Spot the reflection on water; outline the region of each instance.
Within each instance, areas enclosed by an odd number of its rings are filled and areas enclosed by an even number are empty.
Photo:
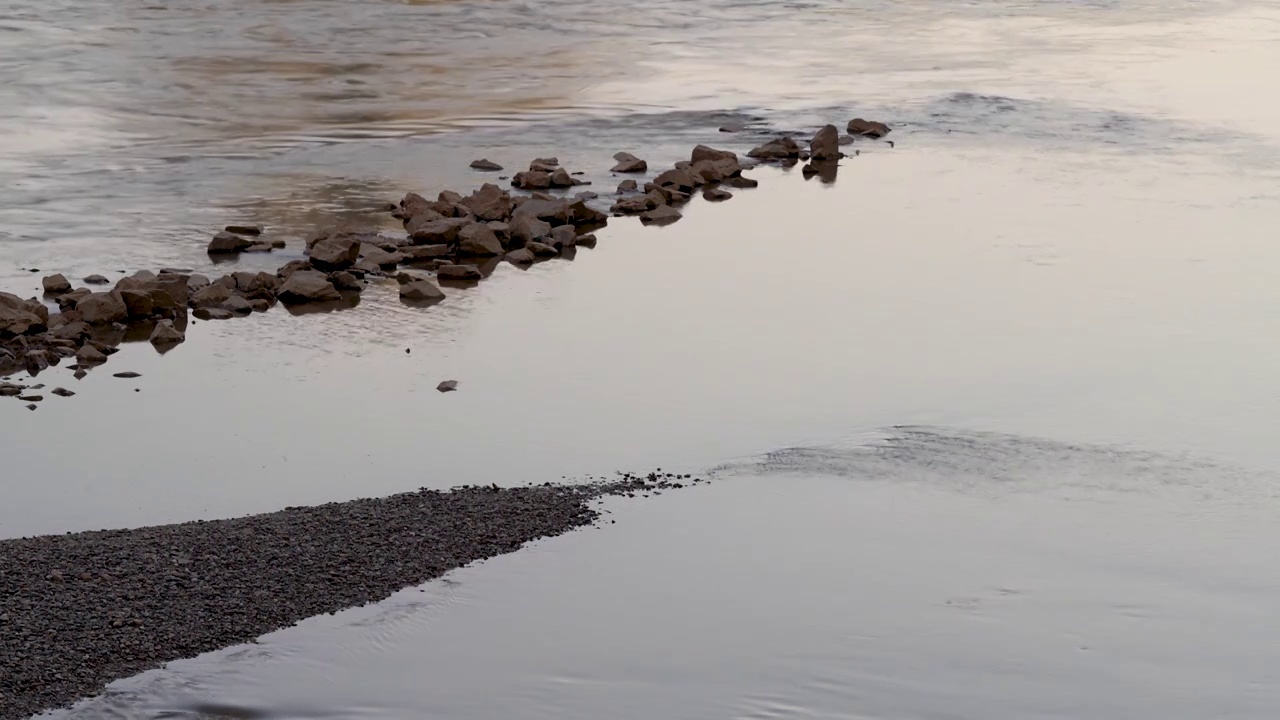
[[[1280,620],[1270,548],[1276,543],[1274,477],[1221,463],[950,428],[909,428],[835,446],[801,448],[724,468],[715,483],[643,500],[609,501],[615,523],[550,540],[367,607],[269,635],[258,645],[213,654],[112,686],[110,694],[79,709],[99,717],[450,718],[679,718],[744,717],[880,718],[1101,717],[1124,720],[1270,717],[1280,702],[1274,668],[1280,652],[1261,629]]]

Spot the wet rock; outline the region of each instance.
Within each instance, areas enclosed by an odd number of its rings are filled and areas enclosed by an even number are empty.
[[[525,216],[532,216],[553,226],[567,224],[572,221],[573,211],[569,200],[555,198],[553,199],[531,199],[521,204],[514,212],[511,225],[518,219]]]
[[[45,293],[51,295],[61,295],[72,291],[72,285],[63,274],[55,274],[43,278],[42,284]]]
[[[719,132],[728,133],[738,133],[745,130],[746,126],[740,123],[728,123],[719,127]]]
[[[652,196],[646,195],[640,195],[619,199],[610,208],[611,212],[622,214],[637,214],[645,212],[654,208],[659,204]],[[665,204],[665,197],[663,197],[661,204]]]
[[[419,303],[439,301],[445,298],[445,294],[433,283],[428,280],[418,280],[400,286],[400,298],[405,301]]]
[[[202,320],[224,320],[236,317],[232,312],[221,308],[201,308],[193,311],[194,316]]]
[[[323,273],[313,270],[300,270],[291,274],[287,280],[277,289],[277,296],[280,301],[286,304],[297,304],[341,300],[341,294]]]
[[[818,131],[810,142],[810,157],[814,160],[838,160],[842,155],[839,149],[839,132],[836,126],[828,124]]]
[[[29,404],[24,407],[29,410],[34,411],[38,409],[38,405],[34,404]]]
[[[28,302],[8,293],[0,293],[0,337],[17,336],[42,332],[47,328],[47,308],[43,319],[37,308],[32,307]]]
[[[695,188],[704,184],[701,178],[693,174],[690,170],[676,168],[662,173],[653,179],[653,184],[659,187],[672,188],[687,194],[692,193]]]
[[[127,289],[118,291],[121,299],[125,305],[128,317],[138,319],[151,317],[154,311],[154,303],[150,293],[144,290],[137,290]]]
[[[405,258],[404,262],[412,262],[426,260],[443,257],[449,254],[449,245],[445,244],[436,244],[432,245],[422,245],[404,248],[401,252]]]
[[[193,308],[200,309],[219,307],[233,296],[233,290],[222,284],[212,284],[190,295],[189,303]]]
[[[234,289],[247,296],[274,297],[274,292],[280,282],[279,278],[271,273],[263,272],[256,272],[243,271],[232,273],[230,276],[234,282]]]
[[[23,364],[26,372],[32,376],[35,376],[49,368],[51,364],[56,364],[57,356],[42,350],[29,350],[23,357]]]
[[[526,247],[511,252],[505,255],[505,259],[510,263],[519,265],[530,264],[534,262],[535,257],[531,250]]]
[[[886,124],[880,122],[865,120],[861,118],[855,118],[848,122],[847,130],[850,135],[866,137],[875,139],[883,137],[888,134],[891,130]]]
[[[15,397],[22,394],[23,388],[19,386],[14,385],[0,384],[0,397]]]
[[[242,236],[225,231],[217,234],[210,242],[207,248],[208,254],[232,254],[242,252],[252,244],[249,240]]]
[[[576,243],[578,246],[593,247],[597,244],[597,236],[593,233],[588,233],[577,236]]]
[[[852,144],[855,142],[855,138],[848,134],[839,136],[838,143],[840,146],[844,146]]]
[[[61,340],[69,340],[73,342],[78,343],[90,335],[91,329],[89,325],[82,321],[74,321],[62,324],[55,328],[49,331],[49,335],[53,338]]]
[[[502,166],[487,159],[481,159],[470,162],[470,168],[473,169],[483,171],[500,171],[504,168]]]
[[[83,379],[88,374],[84,367],[77,367],[73,375],[77,380]]]
[[[437,390],[442,393],[456,391],[459,383],[455,380],[448,380],[442,382],[437,386]]]
[[[260,242],[251,244],[242,251],[245,253],[267,253],[272,252],[275,248],[275,244],[268,242]]]
[[[186,284],[189,296],[194,293],[210,285],[210,281],[209,278],[201,274],[194,274],[187,280]]]
[[[561,226],[553,229],[551,235],[549,244],[558,249],[562,250],[567,247],[571,247],[576,245],[577,234],[576,229],[572,226]]]
[[[540,165],[554,168],[560,165],[559,157],[551,156],[553,157],[537,158],[532,161],[531,165]]]
[[[638,189],[637,181],[633,179],[628,179],[619,183],[617,190],[617,194],[622,194],[630,192],[636,192]]]
[[[118,291],[90,293],[76,303],[75,308],[81,315],[84,321],[92,325],[99,325],[125,321],[129,317],[128,309]]]
[[[611,168],[611,172],[622,173],[639,173],[647,171],[647,162],[627,152],[619,152],[614,155],[617,164]]]
[[[224,228],[225,232],[242,235],[253,236],[261,235],[263,228],[259,225],[229,225]]]
[[[277,271],[277,276],[283,280],[286,280],[296,272],[306,270],[313,270],[312,265],[306,260],[295,260],[289,262],[282,266]]]
[[[729,191],[719,188],[709,188],[703,192],[703,199],[714,202],[724,201],[732,198],[734,196]]]
[[[252,313],[253,309],[248,300],[242,296],[237,294],[232,296],[222,304],[221,309],[231,312],[237,315],[247,315]]]
[[[478,220],[487,221],[502,221],[510,217],[513,209],[512,199],[509,194],[496,185],[487,183],[467,197],[460,201]]]
[[[394,268],[397,264],[405,259],[404,254],[398,251],[394,252],[389,252],[373,245],[363,244],[360,247],[360,255],[366,260],[382,268]]]
[[[443,280],[464,281],[479,280],[483,278],[483,275],[475,265],[447,265],[437,269],[437,277]]]
[[[570,222],[577,227],[588,226],[602,226],[607,224],[609,216],[605,213],[598,210],[588,205],[585,200],[580,199],[570,202]]]
[[[543,189],[551,187],[551,177],[548,172],[537,170],[532,170],[517,173],[512,179],[510,183],[514,186],[523,189]]]
[[[73,397],[76,393],[61,387],[57,387],[52,390],[51,394],[61,397]]]
[[[30,402],[34,403],[43,401],[44,397],[41,395],[35,394],[37,395],[27,395],[17,397],[21,401]]]
[[[317,242],[310,250],[310,263],[315,269],[327,272],[345,269],[354,265],[359,258],[361,245],[357,238],[347,234],[340,233],[331,235]]]
[[[551,188],[566,188],[574,186],[574,181],[566,170],[562,168],[558,168],[551,173],[548,179]]]
[[[800,148],[794,140],[788,137],[781,137],[753,149],[748,153],[749,157],[770,160],[799,159],[800,154]]]
[[[345,271],[337,271],[329,275],[330,282],[340,291],[360,291],[362,288],[358,280],[352,273]]]
[[[704,161],[731,161],[737,164],[738,160],[737,154],[731,151],[715,149],[708,146],[700,144],[693,149],[691,153],[690,163],[693,164]]]
[[[140,373],[129,371],[119,372],[113,374],[113,377],[117,378],[126,379],[132,379],[136,378],[141,377]]]
[[[467,226],[460,231],[459,236],[458,250],[461,255],[474,256],[494,256],[503,254],[503,245],[492,229],[485,224],[476,223]]]
[[[759,183],[757,180],[740,176],[739,177],[727,178],[722,184],[739,189],[749,189],[758,187]]]
[[[163,320],[157,323],[150,336],[149,341],[153,346],[170,346],[185,342],[185,334],[174,326],[173,322],[169,320]]]
[[[533,255],[541,257],[549,257],[558,255],[559,251],[551,245],[540,242],[530,242],[526,247]]]
[[[254,312],[265,312],[271,308],[272,302],[264,298],[255,298],[249,300],[249,305]]]
[[[456,242],[459,233],[462,228],[472,223],[470,219],[460,218],[448,218],[417,225],[410,233],[415,245],[450,244]]]
[[[97,365],[107,362],[107,356],[94,346],[87,343],[79,349],[76,355],[77,362],[83,365]]]
[[[802,175],[807,180],[815,176],[819,177],[820,181],[825,184],[830,184],[835,182],[838,170],[838,160],[814,160],[802,167]]]
[[[509,224],[509,231],[512,246],[517,248],[525,246],[530,242],[540,240],[549,236],[552,228],[550,224],[539,219],[532,213],[518,213]]]
[[[92,274],[82,279],[84,283],[94,285],[101,285],[108,284],[109,280],[105,277],[99,274]]]
[[[681,212],[668,205],[662,205],[641,215],[641,220],[643,224],[662,225],[667,225],[675,222],[682,218]]]

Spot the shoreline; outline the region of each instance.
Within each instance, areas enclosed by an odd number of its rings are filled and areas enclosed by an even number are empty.
[[[526,543],[595,524],[601,514],[589,504],[601,498],[685,487],[706,481],[686,475],[650,473],[583,485],[547,485],[506,488],[469,486],[446,491],[431,490],[284,510],[239,518],[0,540],[0,720],[21,719],[99,694],[107,684],[175,660],[247,642],[310,617],[372,603],[477,561],[516,551]]]

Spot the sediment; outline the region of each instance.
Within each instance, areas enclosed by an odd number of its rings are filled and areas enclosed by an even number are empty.
[[[478,560],[512,552],[531,540],[559,535],[594,522],[600,517],[590,502],[605,495],[631,495],[704,482],[687,476],[650,474],[585,485],[549,485],[509,488],[467,487],[446,491],[425,490],[386,497],[287,509],[248,517],[141,528],[0,540],[0,720],[19,719],[100,693],[107,683],[180,659],[250,641],[313,616],[373,602]]]

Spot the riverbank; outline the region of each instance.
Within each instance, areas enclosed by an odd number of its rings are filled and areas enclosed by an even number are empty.
[[[514,551],[532,540],[561,534],[597,521],[601,515],[590,504],[605,495],[637,495],[703,482],[692,477],[653,473],[586,485],[519,487],[465,487],[446,492],[427,490],[381,498],[294,508],[250,517],[154,527],[0,540],[0,720],[15,720],[98,693],[108,683],[178,659],[245,642],[310,617],[373,602],[479,560]]]

